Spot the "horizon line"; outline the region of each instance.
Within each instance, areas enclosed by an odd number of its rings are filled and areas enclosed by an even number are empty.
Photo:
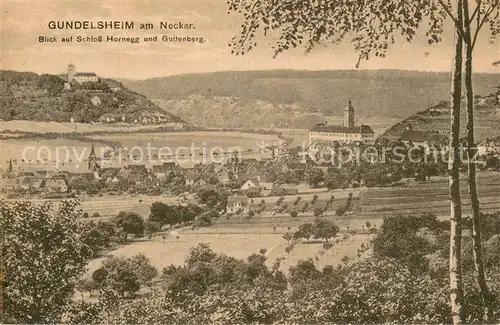
[[[309,72],[313,73],[324,72],[363,72],[378,71],[412,73],[421,73],[450,74],[452,73],[444,70],[439,71],[433,70],[423,70],[401,69],[392,69],[384,68],[376,69],[364,68],[342,69],[304,69],[282,68],[276,69],[247,69],[237,70],[239,69],[231,70],[218,70],[199,72],[192,72],[173,74],[169,74],[161,76],[154,76],[136,79],[124,77],[100,75],[99,73],[96,73],[99,77],[109,79],[129,81],[142,81],[174,77],[194,75],[198,75],[222,73],[234,73],[257,72],[280,72],[278,71],[287,72],[285,71],[294,72]],[[4,69],[0,69],[0,71],[12,71],[22,73],[34,73],[38,75],[49,74],[58,76],[62,74],[67,74],[63,71],[56,73],[41,72],[22,70]],[[486,74],[491,75],[500,74],[500,68],[499,71],[493,72],[473,72],[473,75],[477,75]]]

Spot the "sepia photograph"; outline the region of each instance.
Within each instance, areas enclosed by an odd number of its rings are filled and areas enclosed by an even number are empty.
[[[0,320],[2,324],[230,324],[500,324],[500,38],[500,0],[110,0],[72,1],[0,0]]]

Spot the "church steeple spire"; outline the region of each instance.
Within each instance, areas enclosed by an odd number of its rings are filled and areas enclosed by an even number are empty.
[[[88,158],[88,169],[94,171],[99,168],[99,165],[97,163],[97,157],[95,153],[95,150],[94,145],[92,142],[91,151]]]
[[[96,158],[95,150],[93,142],[91,146],[91,151],[89,155],[89,158]]]

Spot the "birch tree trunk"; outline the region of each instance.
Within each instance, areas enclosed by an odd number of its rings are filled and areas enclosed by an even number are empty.
[[[466,97],[467,119],[467,155],[468,177],[468,186],[472,212],[472,229],[473,251],[474,263],[476,275],[476,281],[479,287],[482,301],[485,311],[485,320],[492,320],[493,314],[489,292],[485,276],[482,247],[480,204],[477,193],[475,156],[476,148],[474,136],[474,111],[473,92],[472,69],[473,46],[472,42],[468,1],[463,1],[465,48],[466,57],[465,62],[465,83]]]
[[[460,136],[460,118],[461,96],[462,63],[463,41],[458,29],[463,25],[462,6],[462,0],[457,0],[457,14],[458,26],[456,26],[454,41],[455,43],[455,54],[453,62],[451,78],[450,119],[450,142],[448,166],[450,202],[450,247],[449,266],[450,288],[450,298],[452,318],[453,324],[461,324],[463,320],[463,289],[461,259],[461,243],[462,235],[461,204],[459,180],[460,146],[459,140]]]

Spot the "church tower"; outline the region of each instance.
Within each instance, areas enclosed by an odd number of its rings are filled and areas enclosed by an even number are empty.
[[[98,168],[97,158],[95,152],[94,144],[92,142],[91,151],[88,158],[88,169],[92,171],[96,171]]]
[[[75,65],[71,64],[68,65],[67,82],[70,83],[74,79],[76,71]]]
[[[347,127],[354,127],[354,108],[352,107],[352,103],[350,99],[349,98],[348,106],[345,108],[344,113],[344,126]]]

